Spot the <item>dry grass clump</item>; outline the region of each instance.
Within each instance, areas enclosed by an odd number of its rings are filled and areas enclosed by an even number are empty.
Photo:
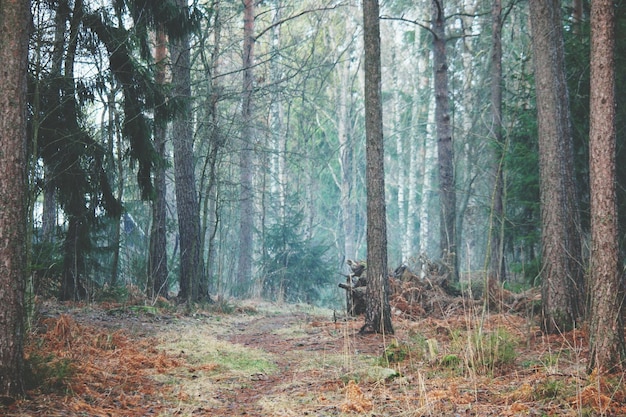
[[[348,384],[345,391],[345,400],[341,406],[341,411],[345,413],[351,412],[362,413],[368,412],[372,410],[373,406],[372,401],[368,399],[362,391],[358,384],[351,380]]]

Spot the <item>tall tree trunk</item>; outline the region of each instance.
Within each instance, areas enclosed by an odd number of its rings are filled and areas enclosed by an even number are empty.
[[[365,323],[360,333],[379,333],[390,334],[394,332],[391,320],[389,300],[389,288],[387,264],[387,244],[385,194],[383,126],[382,105],[382,86],[380,44],[379,11],[378,0],[363,0],[363,16],[365,55],[364,69],[365,77],[365,108],[367,207],[367,255],[368,275]]]
[[[451,277],[457,281],[456,230],[456,197],[454,167],[454,153],[449,102],[448,69],[446,47],[444,0],[432,0],[432,18],[431,22],[433,35],[433,58],[435,102],[435,118],[437,129],[437,140],[439,175],[440,223],[440,255],[442,259],[451,269]]]
[[[564,61],[564,44],[561,23],[560,0],[530,0],[530,11],[537,107],[538,111],[540,186],[542,228],[542,300],[543,328],[549,332],[565,331],[572,328],[582,314],[585,291],[581,263],[580,223],[576,188],[574,182],[573,149]]]
[[[155,118],[154,135],[155,149],[159,157],[159,161],[154,170],[154,195],[152,201],[152,220],[150,234],[148,265],[148,279],[149,283],[148,294],[152,297],[167,296],[168,292],[167,240],[166,221],[166,211],[167,207],[166,196],[166,159],[165,148],[167,124],[165,114],[165,100],[161,100],[155,110]],[[156,32],[155,61],[157,68],[156,79],[157,85],[164,85],[166,75],[167,39],[163,29],[160,24]]]
[[[3,66],[0,77],[0,199],[2,206],[0,213],[0,401],[5,402],[18,394],[23,394],[23,377],[24,373],[23,350],[25,305],[24,298],[26,275],[25,255],[26,222],[26,192],[27,188],[26,171],[27,163],[26,148],[26,111],[27,61],[30,20],[30,1],[25,1],[0,2],[0,60]]]
[[[202,222],[201,227],[202,247],[207,247],[205,267],[210,290],[221,291],[220,280],[218,276],[216,241],[220,219],[219,210],[218,166],[221,151],[226,142],[226,138],[221,129],[218,110],[218,104],[221,99],[222,88],[219,81],[218,73],[220,61],[222,28],[221,24],[220,1],[215,1],[213,5],[212,21],[209,23],[212,29],[213,43],[208,61],[206,61],[206,54],[201,54],[206,74],[205,78],[210,86],[204,106],[206,127],[209,139],[209,149],[202,172],[201,187],[205,190],[202,202]],[[202,51],[209,50],[208,45],[201,45]]]
[[[57,224],[57,214],[56,187],[53,178],[54,177],[49,167],[45,166],[44,169],[43,204],[42,221],[42,231],[44,242],[53,243],[55,239],[56,228]]]
[[[277,23],[282,19],[282,8],[280,4],[276,4],[273,13],[272,24],[274,25],[271,32],[272,39],[271,41],[272,55],[276,57],[270,62],[270,83],[271,93],[270,116],[270,128],[272,141],[271,146],[272,151],[271,156],[272,160],[271,167],[272,174],[270,177],[271,185],[270,190],[275,197],[270,200],[278,202],[278,207],[277,214],[279,222],[284,222],[286,215],[286,187],[287,183],[286,172],[286,133],[283,127],[283,108],[281,98],[279,92],[281,56],[280,51],[281,25]]]
[[[240,210],[239,255],[236,288],[236,295],[243,296],[248,292],[252,278],[253,232],[254,198],[252,177],[254,169],[253,162],[254,143],[252,122],[253,106],[253,73],[254,51],[254,18],[255,0],[244,0],[244,30],[243,53],[242,129],[242,137],[239,162],[240,174]]]
[[[66,23],[69,16],[70,9],[67,0],[60,0],[55,11],[54,26],[54,37],[51,67],[51,77],[56,78],[58,83],[63,76],[62,68],[63,60],[63,53],[65,49]],[[44,168],[44,197],[42,219],[42,229],[44,241],[49,242],[53,242],[57,223],[57,189],[52,170],[47,164]],[[61,91],[56,91],[59,100],[62,99]]]
[[[196,189],[195,172],[195,161],[193,151],[193,142],[191,102],[190,54],[189,34],[171,42],[171,48],[173,92],[180,107],[179,113],[173,123],[172,130],[174,154],[175,180],[175,187],[180,245],[180,290],[179,297],[188,302],[200,300],[205,300],[209,297],[205,282],[200,233],[199,201]],[[177,0],[178,7],[188,7],[187,0]]]
[[[60,299],[63,301],[83,299],[88,295],[82,281],[85,270],[86,252],[90,246],[89,235],[89,210],[86,206],[85,190],[72,190],[64,209],[68,222],[68,226],[64,242],[64,260]],[[76,0],[70,21],[69,39],[64,64],[65,70],[63,86],[61,93],[61,110],[63,114],[64,121],[73,133],[79,132],[78,113],[76,98],[74,71],[79,29],[84,13],[82,0]],[[73,149],[68,151],[67,164],[67,171],[62,173],[64,180],[71,184],[81,182],[83,174],[80,169],[80,153]]]
[[[440,243],[433,238],[431,217],[436,217],[431,214],[434,203],[433,192],[435,181],[437,160],[436,156],[435,108],[432,91],[433,83],[432,77],[426,75],[430,67],[430,62],[428,54],[419,54],[418,65],[418,70],[421,75],[419,81],[418,96],[414,99],[419,105],[419,111],[415,114],[420,126],[426,126],[421,130],[417,131],[416,137],[422,138],[419,148],[419,156],[417,156],[420,176],[422,178],[420,194],[419,221],[419,257],[432,258],[434,249]],[[422,263],[421,277],[426,272]]]
[[[490,136],[493,141],[494,152],[492,157],[493,195],[491,212],[489,252],[489,272],[491,277],[499,281],[504,281],[506,277],[505,272],[503,239],[504,221],[503,190],[504,191],[502,158],[504,147],[502,129],[502,70],[501,15],[502,9],[501,0],[493,0],[492,7],[492,44],[491,67],[491,108],[492,118],[490,128]]]
[[[410,213],[406,209],[407,172],[406,168],[409,164],[406,163],[407,157],[405,150],[405,143],[402,125],[401,113],[402,109],[400,94],[401,85],[398,73],[402,70],[399,66],[397,58],[397,53],[396,39],[394,39],[391,52],[391,61],[393,90],[391,102],[393,120],[392,129],[392,134],[395,138],[396,154],[397,166],[395,170],[397,173],[397,193],[398,227],[397,231],[399,238],[401,258],[402,263],[407,262],[410,255],[408,241],[408,236],[412,234],[412,230],[407,229],[407,217],[411,217]],[[396,33],[395,27],[392,33]]]
[[[113,145],[114,139],[116,143],[115,149],[116,153],[116,158],[113,157],[114,150],[112,149],[110,151],[112,162],[111,167],[117,171],[117,184],[116,197],[118,201],[122,201],[125,181],[125,173],[123,157],[121,124],[119,116],[115,106],[116,89],[110,91],[108,96],[109,110],[109,125],[110,145],[113,149]],[[118,279],[120,262],[121,222],[121,214],[115,218],[116,223],[114,227],[112,268],[110,282],[113,287],[118,285]]]
[[[340,81],[338,88],[337,113],[337,121],[339,145],[339,164],[341,172],[340,189],[342,225],[344,240],[344,257],[351,260],[357,256],[356,243],[357,240],[356,231],[354,201],[354,188],[356,183],[355,172],[355,168],[354,147],[353,143],[349,108],[350,108],[349,100],[351,88],[351,66],[349,60],[345,60],[339,65]]]
[[[590,369],[597,368],[600,373],[613,372],[621,368],[621,361],[625,358],[623,328],[622,320],[623,294],[620,289],[620,269],[617,226],[615,156],[616,146],[615,101],[615,67],[614,63],[615,31],[614,4],[612,0],[593,0],[591,7],[591,38],[590,133],[590,143],[591,241],[591,276]]]
[[[583,0],[572,0],[571,6],[572,10],[571,16],[573,25],[573,30],[575,34],[580,34],[580,28],[583,17]]]

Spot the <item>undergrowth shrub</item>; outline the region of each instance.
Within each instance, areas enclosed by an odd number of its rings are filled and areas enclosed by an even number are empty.
[[[379,364],[381,366],[388,366],[392,364],[401,362],[408,358],[411,354],[411,350],[409,346],[394,339],[385,349]]]
[[[497,370],[505,368],[512,365],[517,357],[516,348],[517,342],[507,329],[500,327],[494,331],[486,332],[482,332],[478,330],[473,331],[470,336],[466,359],[471,367],[479,373],[488,374],[492,374]]]
[[[93,297],[94,301],[99,302],[113,302],[122,303],[126,302],[129,298],[129,293],[128,289],[125,285],[113,286],[105,285],[100,289],[94,292]]]
[[[24,380],[27,389],[34,389],[39,388],[42,392],[53,393],[53,392],[64,393],[68,391],[71,378],[74,374],[74,368],[70,359],[66,358],[58,358],[53,355],[42,356],[37,354],[32,354],[26,361]]]
[[[455,367],[457,364],[453,357],[463,358],[463,363],[465,367],[479,374],[488,375],[512,365],[513,365],[517,357],[516,348],[517,344],[517,340],[506,328],[500,327],[493,331],[485,331],[478,328],[465,332],[458,330],[451,331],[451,352],[447,361],[441,364],[447,367]]]

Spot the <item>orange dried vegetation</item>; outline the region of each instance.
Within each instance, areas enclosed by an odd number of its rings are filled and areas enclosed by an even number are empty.
[[[14,404],[9,411],[9,415],[52,416],[57,415],[124,416],[142,416],[156,414],[166,409],[168,396],[172,393],[170,388],[156,381],[151,375],[166,372],[184,365],[177,360],[154,348],[155,343],[150,340],[131,340],[122,330],[110,333],[94,327],[77,324],[69,315],[61,315],[57,318],[49,318],[41,321],[40,328],[48,329],[45,333],[34,336],[25,348],[26,360],[35,355],[42,358],[48,358],[48,362],[63,360],[70,365],[71,371],[61,388],[52,390],[45,386],[46,381],[41,381],[41,386],[27,394],[36,401],[25,399]]]
[[[626,389],[621,382],[615,383],[608,382],[605,377],[599,376],[597,370],[594,370],[589,377],[589,382],[576,397],[572,397],[570,401],[574,406],[581,407],[591,408],[600,415],[626,415]]]
[[[372,401],[367,398],[364,394],[359,386],[352,380],[350,380],[346,388],[345,400],[341,407],[341,411],[345,413],[349,412],[364,413],[371,411],[373,407]]]

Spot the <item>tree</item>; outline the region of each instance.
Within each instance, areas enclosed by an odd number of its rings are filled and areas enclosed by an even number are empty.
[[[542,326],[549,333],[571,329],[582,314],[585,291],[581,263],[580,223],[576,189],[574,179],[573,149],[564,61],[564,44],[561,23],[560,0],[530,0],[530,12],[538,123],[542,244]]]
[[[253,83],[254,43],[254,20],[255,0],[244,0],[244,7],[243,70],[242,111],[242,122],[241,145],[239,157],[240,181],[240,225],[239,236],[240,240],[236,290],[239,296],[245,294],[250,281],[252,273],[254,197],[252,180],[253,176],[253,129],[252,125],[253,109]]]
[[[0,73],[0,107],[2,113],[0,119],[0,200],[2,204],[0,211],[0,399],[4,402],[23,392],[23,347],[25,310],[24,299],[25,284],[26,206],[26,127],[28,31],[30,27],[30,1],[0,2],[0,60],[5,68]]]
[[[502,158],[503,149],[502,120],[502,41],[501,37],[502,29],[501,15],[502,11],[501,0],[493,0],[492,7],[492,41],[491,70],[491,102],[492,118],[490,128],[490,135],[493,140],[494,153],[492,170],[493,180],[493,195],[490,234],[489,270],[491,277],[499,281],[505,281],[504,247],[503,249],[504,214],[503,199],[504,182]]]
[[[615,157],[616,143],[615,104],[615,67],[614,63],[615,31],[614,4],[612,0],[595,0],[591,6],[591,76],[589,154],[591,206],[591,304],[590,327],[590,371],[595,367],[601,372],[612,371],[621,366],[621,360],[625,357],[622,315],[623,295],[620,290],[620,273],[617,228]]]
[[[365,83],[364,87],[365,93],[366,159],[367,203],[367,255],[368,275],[365,323],[360,333],[381,333],[390,334],[394,332],[391,321],[389,298],[389,287],[387,265],[387,245],[384,166],[384,151],[382,105],[382,85],[380,47],[379,0],[363,0],[363,15],[365,58],[364,63]]]
[[[166,194],[166,159],[165,148],[167,128],[167,120],[164,100],[156,106],[155,112],[154,143],[159,159],[155,168],[154,181],[155,192],[152,201],[152,216],[148,260],[148,293],[155,298],[160,295],[167,296],[168,290],[168,281],[166,211],[167,207]],[[161,85],[165,84],[167,45],[166,34],[161,24],[156,30],[155,61],[157,67],[156,80],[157,84]]]
[[[456,248],[456,199],[454,165],[454,150],[452,136],[452,124],[449,103],[448,69],[446,47],[444,0],[432,0],[432,13],[431,28],[433,36],[433,59],[435,106],[435,119],[437,130],[437,143],[439,174],[440,223],[440,255],[443,261],[453,268],[452,275],[454,279],[458,278]]]
[[[132,163],[138,163],[137,178],[144,200],[152,196],[152,172],[156,159],[148,113],[154,109],[156,103],[163,103],[161,89],[157,87],[146,64],[150,63],[149,32],[158,22],[162,22],[168,35],[187,30],[189,26],[189,13],[187,9],[177,9],[172,1],[160,2],[130,1],[119,7],[97,9],[93,11],[77,0],[71,10],[67,1],[59,2],[57,9],[46,11],[55,14],[55,27],[52,52],[48,52],[52,58],[50,74],[39,80],[41,95],[41,124],[35,133],[34,142],[58,193],[58,199],[68,223],[64,245],[64,268],[60,299],[77,299],[86,295],[83,283],[88,274],[87,263],[97,219],[103,212],[118,220],[122,207],[111,191],[111,170],[104,170],[103,159],[106,151],[98,139],[88,128],[88,106],[94,102],[96,94],[111,97],[104,92],[118,92],[122,99],[121,135],[130,143],[129,155]],[[98,68],[93,79],[81,79],[74,74],[75,62],[83,57],[82,63]],[[109,111],[115,111],[113,100],[108,100]],[[127,30],[123,25],[132,20],[132,30]],[[108,71],[100,71],[105,64],[108,59]]]
[[[207,299],[209,295],[205,280],[200,231],[200,214],[198,194],[196,190],[195,169],[195,160],[193,150],[193,141],[191,99],[190,50],[189,34],[185,33],[171,42],[173,93],[179,107],[177,116],[174,120],[172,130],[174,154],[176,203],[179,227],[180,253],[180,290],[179,297],[183,300],[190,302]],[[188,2],[184,0],[175,0],[178,7],[184,9],[188,8]]]
[[[223,87],[220,83],[219,72],[220,62],[219,58],[222,51],[221,39],[222,33],[222,26],[219,1],[210,5],[212,18],[207,23],[207,27],[211,27],[212,47],[208,45],[208,29],[201,32],[206,35],[200,37],[201,49],[201,57],[203,65],[203,73],[206,79],[206,96],[202,107],[205,113],[204,122],[199,124],[204,136],[208,138],[206,142],[207,148],[200,180],[199,189],[203,190],[201,232],[202,248],[206,248],[206,277],[209,284],[216,284],[214,278],[218,269],[216,244],[220,221],[219,210],[220,205],[219,168],[220,161],[223,157],[222,150],[227,144],[227,137],[222,131],[219,108]],[[221,286],[217,285],[217,290]]]

